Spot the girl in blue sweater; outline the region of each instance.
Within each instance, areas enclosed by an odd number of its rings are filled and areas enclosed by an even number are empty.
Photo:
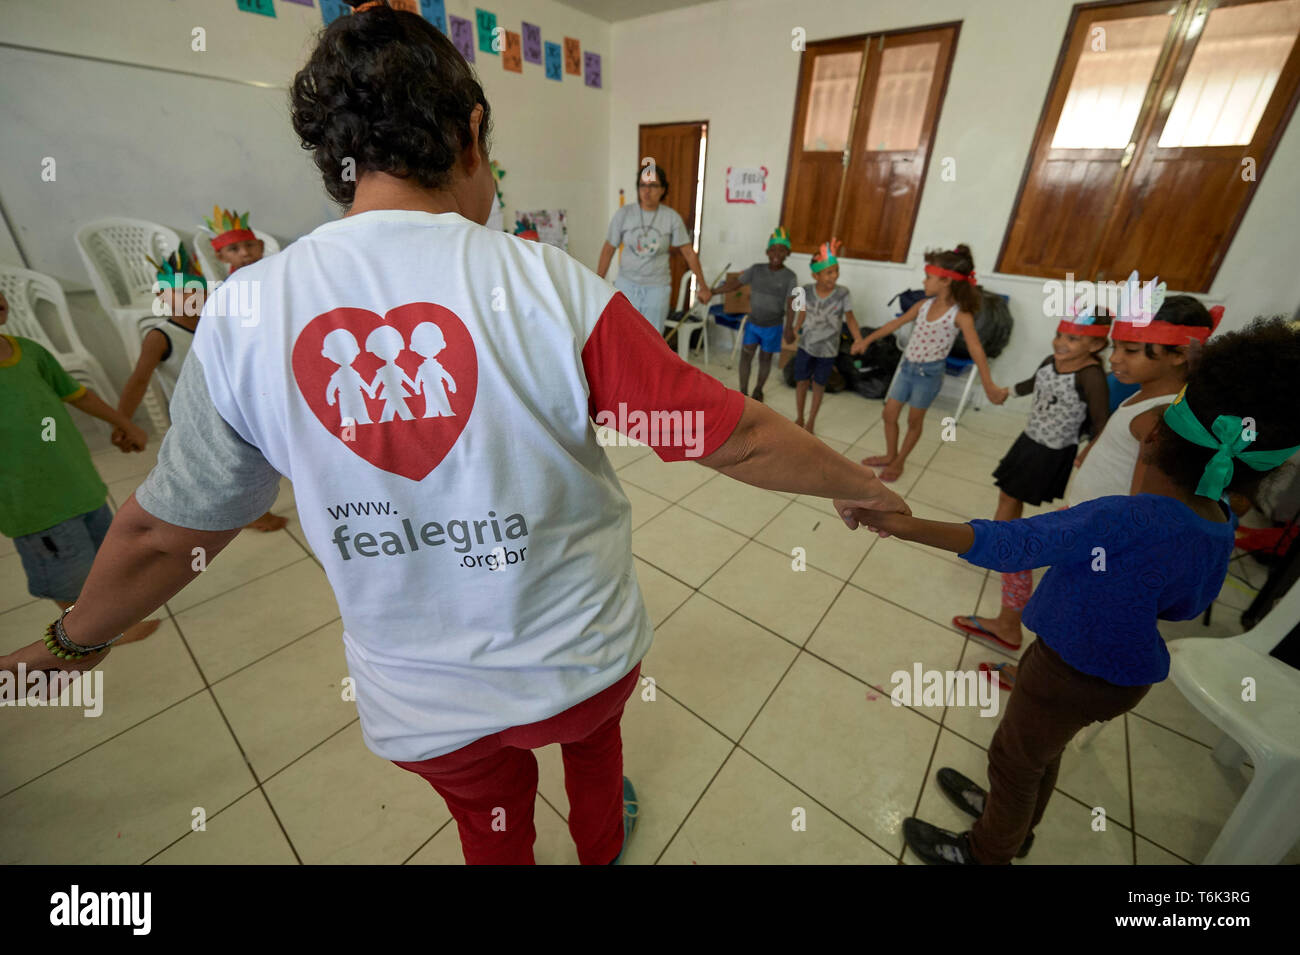
[[[1169,671],[1169,653],[1156,625],[1158,621],[1197,618],[1220,592],[1233,546],[1236,517],[1223,501],[1227,491],[1251,496],[1264,478],[1300,449],[1300,402],[1291,380],[1300,361],[1300,332],[1276,318],[1224,336],[1205,347],[1182,392],[1142,444],[1142,482],[1133,496],[1104,496],[1069,509],[1020,520],[945,523],[863,509],[850,500],[835,503],[846,524],[952,551],[975,565],[1004,573],[1050,567],[1024,610],[1024,623],[1039,636],[1023,653],[1016,684],[989,749],[989,791],[949,767],[939,770],[938,781],[945,794],[977,821],[960,835],[910,817],[903,823],[904,838],[916,854],[931,864],[1005,864],[1027,853],[1054,786],[1065,745],[1090,722],[1111,720],[1133,708]]]

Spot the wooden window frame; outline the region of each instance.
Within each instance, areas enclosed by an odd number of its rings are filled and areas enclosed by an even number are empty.
[[[1099,0],[1074,5],[1068,21],[996,261],[996,271],[1003,274],[1058,279],[1070,271],[1057,268],[1027,268],[1009,260],[1014,233],[1020,220],[1030,212],[1023,207],[1026,190],[1040,163],[1053,159],[1052,152],[1071,153],[1077,159],[1102,159],[1122,150],[1053,150],[1050,143],[1070,84],[1062,83],[1067,71],[1072,80],[1080,51],[1072,43],[1080,19],[1093,13],[1127,8],[1130,16],[1152,15],[1141,10],[1172,10],[1171,25],[1149,82],[1132,136],[1133,154],[1112,186],[1105,224],[1092,243],[1087,257],[1073,273],[1078,281],[1121,280],[1123,269],[1102,270],[1109,244],[1120,225],[1119,208],[1134,205],[1136,176],[1156,159],[1181,158],[1184,150],[1194,150],[1202,159],[1226,158],[1239,154],[1245,146],[1158,147],[1158,136],[1168,118],[1205,28],[1189,41],[1187,23],[1202,11],[1206,19],[1217,9],[1251,4],[1252,0],[1141,0]],[[1209,293],[1300,99],[1300,84],[1296,85],[1286,103],[1277,101],[1274,91],[1255,129],[1268,132],[1255,164],[1254,187],[1246,192],[1218,243],[1202,280],[1180,291]],[[1300,56],[1299,37],[1283,66],[1279,87]],[[1155,274],[1137,261],[1127,271],[1137,268],[1142,275]]]
[[[801,55],[798,87],[795,99],[781,203],[782,222],[791,222],[792,186],[798,184],[797,156],[801,153],[814,65],[818,54],[861,51],[863,55],[859,70],[845,152],[829,232],[821,241],[840,234],[848,213],[849,177],[865,152],[860,141],[865,140],[870,123],[869,111],[874,102],[866,103],[868,115],[863,115],[868,73],[878,77],[878,61],[888,38],[948,30],[952,30],[950,42],[939,50],[942,61],[927,98],[927,122],[923,123],[917,148],[911,152],[923,152],[924,157],[905,231],[888,255],[857,254],[847,246],[838,258],[905,263],[911,245],[939,124],[960,36],[962,21],[958,20],[809,41]],[[819,242],[810,243],[792,238],[792,251],[803,253],[814,253]],[[871,93],[878,91],[873,80]]]

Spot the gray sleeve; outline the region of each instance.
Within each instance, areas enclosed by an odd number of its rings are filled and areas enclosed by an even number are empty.
[[[846,313],[853,310],[851,294],[847,287],[844,287],[844,293],[842,303],[842,310]]]
[[[277,497],[280,474],[269,464],[259,450],[247,442],[220,416],[209,394],[201,361],[192,352],[184,363],[170,405],[172,424],[159,450],[158,463],[134,494],[139,505],[154,517],[177,526],[200,530],[227,530],[242,527],[266,512]]]
[[[676,210],[672,210],[673,220],[671,227],[672,234],[670,240],[671,247],[678,247],[689,244],[691,240],[690,234],[685,225],[680,215]]]
[[[622,236],[623,210],[627,206],[619,208],[610,221],[606,239],[609,244],[616,247],[620,245],[622,241]]]

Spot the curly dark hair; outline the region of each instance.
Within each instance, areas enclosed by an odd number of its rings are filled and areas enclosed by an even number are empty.
[[[1193,327],[1214,328],[1214,322],[1208,310],[1199,300],[1190,295],[1180,294],[1167,297],[1152,319],[1179,325]],[[1154,359],[1163,351],[1175,351],[1186,346],[1170,346],[1146,343],[1144,350],[1147,358]]]
[[[953,250],[929,250],[924,255],[924,261],[928,264],[967,275],[974,271],[973,257],[970,248],[964,244],[960,244]],[[959,309],[974,316],[979,312],[982,304],[975,286],[967,282],[952,280],[950,286],[950,292]]]
[[[321,35],[306,65],[295,76],[291,90],[292,122],[303,148],[312,150],[327,192],[335,201],[349,206],[355,197],[355,177],[370,170],[410,179],[427,188],[445,188],[458,156],[472,143],[470,116],[476,104],[483,107],[478,143],[487,155],[490,132],[490,108],[476,75],[449,39],[423,17],[384,5],[337,18]],[[345,178],[345,161],[351,159],[355,176]],[[347,0],[356,7],[362,0]]]
[[[1300,333],[1281,316],[1257,319],[1240,331],[1223,334],[1206,344],[1193,359],[1186,385],[1185,401],[1208,432],[1220,414],[1252,419],[1256,438],[1251,447],[1266,451],[1300,445],[1300,406],[1292,378],[1300,364]],[[1184,440],[1160,418],[1150,461],[1184,489],[1194,491],[1214,451]],[[1251,497],[1270,472],[1259,472],[1238,461],[1234,463],[1233,478],[1226,490]]]

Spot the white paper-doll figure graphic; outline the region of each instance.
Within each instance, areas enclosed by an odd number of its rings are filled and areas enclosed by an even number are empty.
[[[338,328],[329,332],[323,339],[321,355],[340,367],[328,379],[325,395],[328,405],[333,406],[337,399],[342,423],[367,424],[372,423],[363,395],[375,396],[374,390],[352,366],[361,351],[354,336],[346,329]]]
[[[419,389],[417,382],[411,380],[394,360],[406,349],[401,333],[391,326],[381,326],[367,335],[366,350],[384,361],[371,384],[371,390],[385,402],[380,419],[380,423],[391,421],[395,417],[405,420],[414,420],[414,415],[406,405],[406,398],[417,393]],[[409,394],[405,391],[404,386],[410,386]]]
[[[433,322],[423,322],[414,329],[411,335],[410,348],[425,358],[417,370],[415,377],[425,396],[424,418],[454,416],[447,393],[456,394],[456,381],[434,357],[446,348],[446,342],[442,330]]]

